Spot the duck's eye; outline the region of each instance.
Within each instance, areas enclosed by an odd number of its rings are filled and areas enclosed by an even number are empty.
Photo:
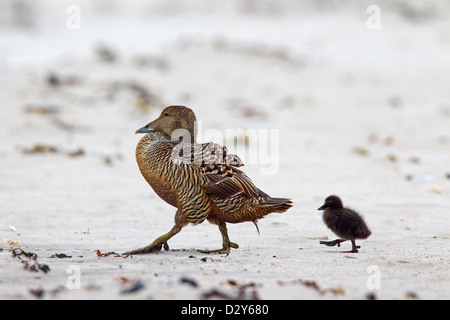
[[[169,114],[167,113],[165,113],[164,116],[169,116]]]

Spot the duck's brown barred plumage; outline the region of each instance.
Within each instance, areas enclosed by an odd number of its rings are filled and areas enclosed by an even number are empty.
[[[137,131],[139,133],[147,133],[139,142],[136,149],[136,158],[141,173],[157,194],[168,203],[178,208],[175,218],[175,226],[169,233],[157,239],[149,246],[129,252],[134,254],[151,252],[161,249],[162,245],[168,250],[167,240],[180,231],[187,223],[200,224],[206,219],[210,222],[218,225],[223,237],[223,249],[215,251],[229,253],[230,247],[238,247],[233,243],[229,242],[226,230],[225,223],[236,223],[248,221],[255,222],[271,212],[284,212],[292,206],[290,199],[282,198],[272,198],[255,186],[248,176],[237,167],[244,166],[238,156],[228,153],[227,148],[215,143],[207,143],[201,144],[195,143],[195,116],[191,109],[181,106],[170,106],[163,110],[160,117]],[[194,137],[187,141],[173,141],[171,135],[175,129],[187,129]]]

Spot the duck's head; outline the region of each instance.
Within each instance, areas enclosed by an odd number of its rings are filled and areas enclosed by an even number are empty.
[[[172,140],[180,140],[180,138],[185,142],[189,142],[194,143],[196,139],[197,127],[197,121],[194,113],[190,108],[179,105],[173,105],[165,108],[161,113],[159,117],[145,126],[137,130],[136,133],[147,133],[155,131],[162,133],[172,138]]]
[[[328,197],[325,200],[324,204],[320,207],[319,206],[318,210],[325,210],[329,208],[332,209],[336,209],[343,208],[343,204],[341,200],[338,196],[332,195]]]

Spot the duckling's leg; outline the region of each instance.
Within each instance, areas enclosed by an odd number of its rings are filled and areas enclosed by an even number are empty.
[[[337,240],[327,241],[320,241],[320,244],[323,244],[329,246],[336,246],[336,244],[339,248],[340,247],[340,243],[347,241],[348,240],[342,239],[335,239]]]
[[[222,248],[223,249],[211,250],[198,250],[199,252],[204,253],[210,253],[229,254],[230,252],[230,248],[239,248],[238,244],[231,242],[230,242],[227,231],[226,224],[225,222],[221,222],[219,225],[219,229],[221,233],[223,241]]]
[[[182,227],[175,224],[173,228],[167,233],[161,236],[156,239],[149,245],[142,248],[136,249],[125,253],[125,255],[130,254],[144,254],[153,252],[158,251],[160,251],[163,246],[164,250],[168,251],[169,247],[167,243],[168,240],[181,231]]]
[[[352,245],[352,250],[348,251],[345,252],[347,253],[356,253],[359,251],[356,249],[360,248],[360,246],[356,246],[355,239],[353,239],[355,238],[351,239]]]

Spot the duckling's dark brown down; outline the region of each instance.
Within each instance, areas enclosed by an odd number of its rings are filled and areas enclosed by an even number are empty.
[[[320,243],[330,246],[340,245],[340,243],[350,239],[352,243],[352,250],[348,252],[358,252],[357,248],[361,247],[356,246],[355,239],[366,239],[372,234],[364,220],[358,213],[348,208],[344,208],[341,199],[338,197],[333,195],[326,198],[324,205],[317,209],[320,210],[324,210],[323,216],[323,220],[327,227],[333,231],[338,236],[343,239],[338,239],[331,241],[320,241]]]
[[[147,133],[139,142],[136,149],[136,157],[139,168],[143,176],[157,194],[165,201],[178,209],[175,215],[175,225],[168,233],[158,238],[148,246],[128,252],[128,254],[139,254],[157,251],[163,247],[168,250],[167,241],[189,223],[199,224],[206,220],[219,226],[223,241],[221,249],[202,252],[209,252],[230,253],[230,247],[238,248],[237,244],[230,242],[227,234],[226,223],[252,222],[256,224],[257,220],[273,212],[283,213],[293,205],[289,198],[273,198],[257,188],[246,174],[237,167],[244,166],[238,156],[228,153],[227,148],[215,143],[208,143],[200,144],[196,143],[196,118],[192,110],[183,106],[169,106],[163,110],[158,118],[135,133]]]

